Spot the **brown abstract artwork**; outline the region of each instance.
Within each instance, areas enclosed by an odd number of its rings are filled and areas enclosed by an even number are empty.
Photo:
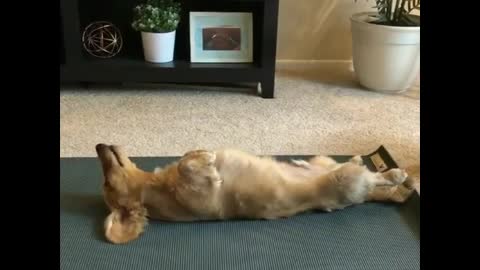
[[[216,50],[237,51],[241,50],[241,29],[237,27],[209,27],[207,28],[203,28],[202,30],[203,50]]]

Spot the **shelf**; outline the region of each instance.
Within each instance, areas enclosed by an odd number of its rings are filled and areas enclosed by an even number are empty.
[[[203,0],[181,0],[183,9],[176,36],[174,62],[158,64],[146,62],[143,58],[141,35],[131,28],[132,8],[139,2],[135,0],[116,1],[112,0],[70,0],[61,2],[61,34],[63,34],[63,43],[60,50],[60,82],[113,83],[119,82],[156,83],[261,83],[262,97],[273,98],[274,89],[276,41],[278,10],[278,0]],[[253,63],[190,63],[189,11],[222,11],[251,12],[253,16]],[[100,20],[112,22],[122,33],[123,43],[122,51],[114,57],[109,59],[103,59],[93,58],[84,51],[81,44],[81,36],[86,26],[92,22]]]
[[[63,81],[88,81],[111,82],[121,81],[142,82],[254,82],[262,80],[261,68],[254,64],[244,63],[191,63],[183,60],[179,60],[168,63],[155,64],[147,62],[142,59],[126,58],[114,58],[110,59],[89,60],[78,66],[73,69],[61,69],[61,73]]]
[[[123,68],[134,69],[138,68],[145,69],[254,69],[261,70],[256,64],[252,63],[192,63],[188,61],[182,60],[175,60],[171,62],[165,63],[153,63],[147,62],[142,59],[138,59],[131,57],[114,57],[116,58],[105,59],[101,59],[89,58],[85,61],[88,66],[93,67],[102,67]]]

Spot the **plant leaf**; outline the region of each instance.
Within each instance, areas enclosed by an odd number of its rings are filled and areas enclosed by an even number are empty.
[[[409,19],[408,20],[412,22],[415,26],[420,26],[420,18],[419,16],[409,15],[404,16]]]

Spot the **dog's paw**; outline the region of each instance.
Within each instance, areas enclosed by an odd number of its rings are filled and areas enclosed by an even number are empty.
[[[350,162],[358,165],[362,165],[364,164],[363,161],[362,157],[359,155],[357,155],[353,157],[350,160]]]
[[[338,164],[334,159],[328,156],[314,156],[309,162],[310,164],[327,168],[331,166],[334,166]]]
[[[193,174],[208,168],[214,168],[215,166],[216,155],[215,152],[208,151],[202,150],[198,150],[189,152],[182,157],[179,162],[179,169],[186,172],[193,173]]]
[[[300,160],[292,159],[291,162],[295,165],[299,167],[307,168],[307,170],[310,166],[310,162],[309,164],[308,162],[304,160]]]
[[[413,165],[407,168],[406,169],[407,172],[409,176],[408,177],[404,183],[401,185],[403,185],[408,188],[413,190],[417,190],[418,193],[420,189],[420,167],[417,163],[417,165]]]
[[[406,171],[402,169],[394,168],[396,169],[391,169],[391,170],[387,172],[387,179],[395,184],[399,185],[403,183],[407,179],[408,175]]]

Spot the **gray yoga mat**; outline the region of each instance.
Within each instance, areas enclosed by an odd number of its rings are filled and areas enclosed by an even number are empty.
[[[244,220],[186,223],[150,222],[144,235],[127,245],[114,245],[106,242],[103,236],[103,221],[108,212],[101,196],[102,173],[97,158],[60,158],[60,269],[238,269],[392,269],[420,269],[420,233],[419,198],[416,194],[404,205],[397,205],[374,203],[367,203],[331,213],[309,212],[291,218],[269,221],[248,221]],[[141,169],[152,170],[174,160],[170,157],[157,158],[132,158]],[[387,152],[383,149],[384,159],[389,166],[394,166]],[[300,158],[303,156],[279,156],[278,159]],[[341,161],[350,158],[345,156],[332,156]],[[368,166],[368,156],[363,157]]]

